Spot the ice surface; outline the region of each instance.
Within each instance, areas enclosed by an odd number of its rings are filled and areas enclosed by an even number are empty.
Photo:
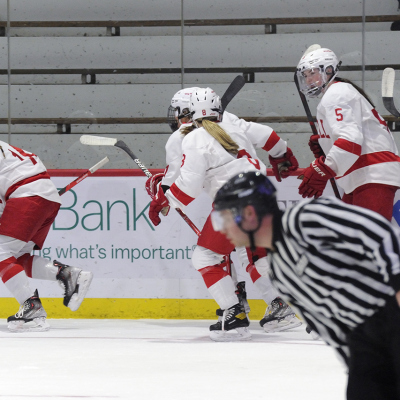
[[[253,337],[250,342],[224,343],[213,343],[208,336],[208,326],[215,321],[193,320],[98,320],[48,319],[52,329],[48,332],[13,334],[7,331],[6,323],[0,323],[1,352],[0,371],[1,382],[0,399],[85,399],[192,400],[237,399],[292,400],[336,400],[345,399],[346,372],[333,351],[321,341],[314,341],[305,331],[304,325],[289,332],[266,335],[254,320],[250,326]]]

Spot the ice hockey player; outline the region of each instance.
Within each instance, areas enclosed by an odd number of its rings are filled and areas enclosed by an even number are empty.
[[[30,255],[34,249],[41,249],[60,207],[60,197],[45,167],[39,158],[34,154],[0,141],[0,203],[2,207],[0,211],[0,277],[7,288],[20,304],[19,312],[8,318],[8,329],[13,332],[36,331],[43,331],[48,330],[50,326],[46,320],[47,315],[43,307],[37,290],[31,289],[27,278],[58,281],[64,290],[64,305],[75,311],[79,308],[89,288],[93,274],[75,267],[69,266],[57,261],[50,261],[46,258]]]

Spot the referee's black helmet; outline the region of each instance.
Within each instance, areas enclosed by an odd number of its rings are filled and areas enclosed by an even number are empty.
[[[219,189],[214,200],[214,210],[219,211],[227,209],[236,210],[237,214],[241,214],[241,210],[248,205],[252,205],[255,209],[258,217],[261,218],[265,215],[270,214],[274,214],[279,211],[276,196],[276,189],[269,179],[264,175],[259,172],[250,171],[252,172],[241,173],[234,176]]]

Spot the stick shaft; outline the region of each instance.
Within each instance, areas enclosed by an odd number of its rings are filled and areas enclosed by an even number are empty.
[[[126,152],[139,167],[144,173],[149,179],[152,175],[151,173],[141,161],[141,160],[136,157],[135,155],[123,141],[116,141],[115,146],[121,149]],[[200,231],[190,219],[181,209],[177,208],[175,209],[178,213],[191,228],[198,236],[200,235]]]
[[[83,180],[90,175],[92,175],[96,170],[100,168],[104,165],[109,161],[108,157],[106,157],[89,169],[77,178],[59,191],[58,193],[60,196],[71,189]]]

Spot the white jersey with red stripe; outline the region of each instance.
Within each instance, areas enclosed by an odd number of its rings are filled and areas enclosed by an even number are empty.
[[[35,196],[39,196],[50,201],[61,203],[56,187],[51,181],[46,169],[40,159],[34,154],[10,145],[5,142],[0,141],[0,198],[2,202],[6,202],[10,198],[14,198]]]
[[[275,131],[268,126],[246,121],[232,114],[225,111],[223,114],[223,118],[222,122],[237,126],[244,131],[248,138],[255,148],[261,148],[268,152],[270,156],[275,158],[283,156],[287,149],[287,143],[277,135]],[[167,166],[165,175],[162,181],[162,185],[171,186],[173,182],[177,179],[180,173],[180,168],[182,161],[182,142],[184,137],[181,133],[181,129],[192,124],[184,124],[170,136],[165,147],[166,151],[166,160]]]
[[[254,148],[243,130],[237,126],[221,122],[219,124],[239,146],[239,151],[237,155],[230,153],[224,149],[218,141],[214,138],[203,128],[196,129],[185,136],[182,142],[182,147],[183,155],[180,170],[180,175],[167,191],[166,194],[171,206],[175,208],[182,208],[186,206],[198,196],[204,189],[210,196],[213,199],[218,189],[228,180],[237,173],[251,171],[259,171],[266,175],[266,167],[261,160],[258,159]]]
[[[367,100],[350,84],[342,82],[336,82],[331,84],[322,98],[317,108],[317,115],[319,142],[326,156],[326,164],[337,173],[336,178],[338,185],[342,187],[346,193],[350,193],[359,186],[369,183],[378,183],[396,186],[400,186],[400,160],[394,139],[384,120]]]
[[[223,114],[223,122],[229,123],[237,126],[243,130],[255,148],[261,148],[268,152],[271,157],[276,158],[281,157],[287,152],[287,143],[277,135],[275,131],[271,127],[257,123],[245,121],[244,119],[241,119],[235,115],[225,111]]]

